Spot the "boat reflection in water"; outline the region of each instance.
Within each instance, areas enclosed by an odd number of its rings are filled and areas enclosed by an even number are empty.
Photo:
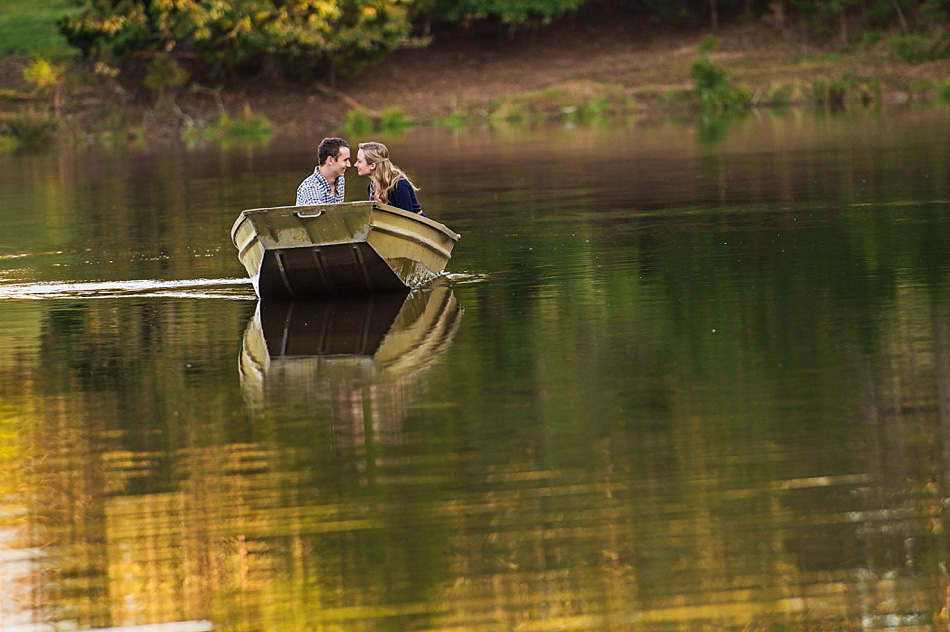
[[[301,406],[313,410],[329,405],[333,419],[334,443],[339,448],[363,446],[369,431],[380,441],[398,441],[406,406],[412,402],[422,374],[449,345],[458,328],[463,311],[450,288],[443,283],[435,283],[408,293],[361,295],[309,301],[261,301],[245,332],[239,370],[245,402],[254,411]]]

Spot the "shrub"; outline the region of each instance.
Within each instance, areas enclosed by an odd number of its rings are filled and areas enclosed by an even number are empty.
[[[444,126],[453,129],[463,129],[468,123],[468,115],[462,111],[455,111],[447,117],[441,119],[440,123]]]
[[[221,139],[253,141],[264,140],[270,137],[273,131],[272,123],[263,115],[245,112],[242,116],[232,120],[227,114],[222,114],[209,128],[213,137]]]
[[[773,83],[770,87],[765,96],[766,101],[773,107],[778,108],[787,107],[791,101],[793,91],[793,87],[777,83]]]
[[[926,38],[918,34],[911,34],[892,37],[889,41],[889,50],[891,54],[910,63],[918,63],[950,56],[950,36],[939,29],[934,32],[930,38]]]
[[[62,109],[64,80],[64,67],[41,58],[36,60],[23,69],[22,74],[25,80],[31,84],[38,93],[52,97],[54,110],[56,117],[60,115]]]
[[[833,106],[844,106],[846,102],[848,91],[848,83],[843,79],[835,79],[829,83],[827,91],[827,97],[826,102]]]
[[[48,60],[40,58],[35,60],[23,69],[22,74],[25,80],[39,90],[45,90],[53,88],[62,82],[64,70],[62,66],[54,64]]]
[[[721,46],[721,39],[716,36],[711,34],[708,34],[703,37],[697,46],[697,51],[702,57],[717,49]]]
[[[0,132],[0,153],[7,153],[18,148],[20,144],[18,140],[12,136]]]
[[[362,136],[371,133],[374,129],[374,122],[372,118],[365,109],[359,108],[355,108],[347,111],[346,120],[344,126],[349,134],[357,136]]]
[[[246,110],[239,118],[231,118],[227,113],[223,113],[216,119],[204,127],[196,123],[192,122],[183,129],[182,138],[188,143],[197,143],[203,140],[225,144],[234,143],[254,143],[268,140],[273,132],[273,126],[265,116],[252,113]]]
[[[632,103],[621,87],[593,82],[568,82],[542,90],[527,92],[497,101],[489,109],[490,122],[503,122],[525,124],[546,120],[563,120],[569,122],[601,122],[612,116],[621,115],[632,108]]]
[[[937,100],[941,105],[950,106],[950,80],[945,80],[938,85],[937,90]]]
[[[382,110],[379,119],[379,126],[382,131],[400,132],[412,124],[406,116],[404,111],[398,107],[392,107]]]
[[[890,39],[889,43],[889,47],[891,54],[905,61],[912,63],[923,61],[927,58],[927,46],[925,41],[920,35],[914,34],[895,36]]]
[[[411,29],[412,7],[404,0],[361,0],[306,2],[288,2],[284,0],[191,0],[185,1],[119,0],[83,0],[83,10],[60,21],[60,29],[70,43],[86,55],[122,58],[139,53],[160,53],[171,50],[189,49],[206,71],[223,74],[237,68],[265,65],[269,61],[288,62],[296,67],[325,68],[331,73],[354,73],[366,64],[375,62],[406,41]]]
[[[884,35],[879,31],[867,31],[862,34],[862,47],[869,49],[875,46],[884,39]]]
[[[732,86],[727,72],[712,61],[705,58],[700,58],[693,62],[689,72],[694,82],[694,89],[699,98],[701,108],[708,111],[719,111],[742,108],[751,100],[748,90]]]
[[[10,136],[16,140],[21,147],[28,149],[37,149],[49,145],[57,126],[57,120],[51,117],[33,113],[16,116],[5,121],[0,127],[0,133]]]
[[[580,108],[580,115],[581,119],[587,122],[601,123],[607,121],[612,113],[613,108],[607,97],[603,95],[598,95]]]
[[[151,93],[156,103],[161,106],[167,106],[174,102],[174,95],[189,79],[188,73],[178,65],[174,59],[168,54],[159,54],[151,61],[146,72],[143,84]]]

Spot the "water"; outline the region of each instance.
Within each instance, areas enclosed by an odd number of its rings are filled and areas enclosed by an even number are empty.
[[[107,152],[84,150],[0,159],[0,629],[309,630],[690,630],[943,629],[950,615],[950,524],[950,116],[944,111],[752,117],[726,128],[684,126],[455,132],[418,130],[387,140],[396,162],[414,175],[426,213],[462,234],[443,282],[406,298],[259,306],[228,240],[239,209],[292,203],[295,185],[312,170],[313,143],[276,143],[269,148]],[[350,173],[347,197],[358,200],[365,183]]]

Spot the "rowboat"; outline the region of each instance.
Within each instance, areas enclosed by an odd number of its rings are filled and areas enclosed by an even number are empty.
[[[442,273],[459,235],[437,221],[374,201],[364,201],[330,205],[261,208],[244,210],[231,228],[231,239],[260,299],[299,298],[406,290],[423,285]]]
[[[332,398],[334,393],[372,385],[399,384],[408,387],[449,345],[459,326],[463,310],[445,282],[436,281],[412,292],[345,296],[319,300],[277,301],[260,301],[245,330],[239,367],[244,397],[255,410],[269,403],[290,404],[311,398]]]

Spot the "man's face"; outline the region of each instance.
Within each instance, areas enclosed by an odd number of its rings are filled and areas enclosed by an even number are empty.
[[[344,175],[345,169],[350,167],[350,149],[347,147],[340,147],[337,157],[329,156],[326,160],[326,165],[328,172],[328,180],[334,180]]]

